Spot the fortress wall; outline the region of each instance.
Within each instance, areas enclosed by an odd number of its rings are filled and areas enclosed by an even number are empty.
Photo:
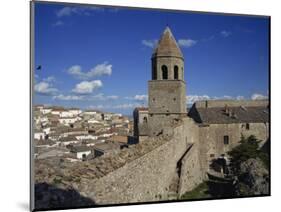
[[[177,165],[178,161],[182,159],[182,171],[181,178],[184,174],[188,174],[183,180],[179,180],[180,184],[180,192],[182,193],[193,188],[198,184],[202,174],[199,164],[197,151],[196,150],[196,144],[192,149],[192,151],[188,152],[183,159],[183,157],[190,145],[195,142],[198,135],[198,129],[191,119],[188,118],[184,119],[182,124],[174,128],[173,132],[174,136],[167,142],[165,142],[160,146],[137,159],[127,163],[122,167],[91,183],[90,188],[86,189],[90,192],[83,192],[84,195],[93,199],[94,199],[97,204],[106,204],[125,203],[167,200],[171,183],[172,183],[178,173]],[[169,129],[163,133],[170,133]]]
[[[181,169],[181,173],[179,185],[178,193],[180,196],[187,192],[188,191],[190,191],[195,187],[201,183],[204,179],[205,174],[202,171],[200,164],[200,158],[198,154],[198,144],[194,144],[185,156],[182,161],[181,165],[182,165]]]
[[[211,160],[216,158],[220,156],[221,154],[225,154],[238,144],[241,139],[241,135],[247,137],[251,135],[255,135],[258,139],[262,140],[261,145],[268,139],[269,132],[269,128],[268,124],[260,123],[250,123],[250,129],[246,130],[245,124],[239,123],[234,123],[232,124],[212,124],[204,126],[199,127],[199,143],[200,145],[199,150],[199,154],[201,158],[201,165],[204,170],[207,171],[209,167]],[[224,136],[229,136],[229,145],[224,144]]]
[[[203,101],[199,101],[195,103],[197,109],[198,108],[204,108],[207,106],[208,108],[217,107],[225,107],[226,104],[229,107],[238,107],[242,106],[249,107],[255,107],[262,106],[266,107],[269,103],[268,100],[254,100],[256,101],[250,100],[207,100]]]

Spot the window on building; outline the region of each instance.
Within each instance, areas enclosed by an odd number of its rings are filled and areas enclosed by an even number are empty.
[[[162,71],[162,79],[168,79],[168,69],[166,65],[162,65],[162,69],[161,67]]]
[[[144,123],[147,123],[147,117],[144,117],[143,120]]]
[[[174,79],[178,79],[178,66],[176,64],[174,67]]]
[[[86,161],[86,154],[83,154],[82,156],[82,160],[85,161]]]
[[[246,130],[250,130],[250,124],[248,123],[246,123]]]
[[[224,136],[224,144],[227,145],[229,144],[229,136],[225,135],[227,136]]]

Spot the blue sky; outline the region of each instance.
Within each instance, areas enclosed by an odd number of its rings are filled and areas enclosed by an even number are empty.
[[[269,59],[268,32],[269,20],[263,17],[237,16],[229,16],[201,13],[161,11],[138,9],[91,7],[41,3],[36,3],[35,10],[35,66],[41,65],[41,70],[35,70],[34,100],[35,104],[60,105],[68,107],[79,107],[83,109],[96,109],[121,113],[130,115],[136,106],[147,105],[147,82],[151,77],[151,66],[150,59],[154,46],[168,23],[185,57],[185,78],[187,85],[187,99],[188,104],[201,99],[258,99],[267,98],[268,92],[268,69]]]

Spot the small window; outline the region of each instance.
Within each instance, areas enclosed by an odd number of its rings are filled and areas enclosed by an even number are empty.
[[[227,136],[224,136],[224,144],[227,145],[229,144],[229,136],[225,135]]]
[[[168,79],[168,69],[166,65],[162,65],[162,69],[161,67],[162,71],[162,79]]]
[[[147,117],[144,117],[143,120],[144,123],[147,123]]]
[[[178,79],[178,66],[176,64],[174,67],[174,79]]]
[[[210,154],[210,156],[212,159],[215,155],[214,154]]]
[[[250,124],[248,123],[246,123],[246,130],[250,130]]]

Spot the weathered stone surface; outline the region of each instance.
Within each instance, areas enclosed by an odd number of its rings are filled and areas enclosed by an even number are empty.
[[[139,202],[171,199],[172,195],[174,199],[178,191],[183,192],[193,188],[198,183],[202,181],[202,174],[199,162],[197,148],[193,148],[189,151],[186,151],[194,142],[198,132],[194,126],[193,121],[187,117],[183,120],[178,122],[173,130],[164,130],[164,134],[157,137],[152,137],[141,143],[111,155],[104,155],[90,162],[78,162],[74,163],[64,162],[59,165],[64,167],[60,172],[56,167],[59,162],[50,160],[37,160],[35,165],[36,169],[36,184],[44,183],[63,189],[71,188],[76,189],[79,193],[95,202],[95,204],[101,204]],[[184,161],[181,165],[183,170],[189,170],[190,175],[186,175],[186,171],[181,174],[177,172],[177,162],[181,159],[184,154]],[[191,131],[183,130],[189,127]],[[175,190],[176,191],[171,191],[171,187]]]

